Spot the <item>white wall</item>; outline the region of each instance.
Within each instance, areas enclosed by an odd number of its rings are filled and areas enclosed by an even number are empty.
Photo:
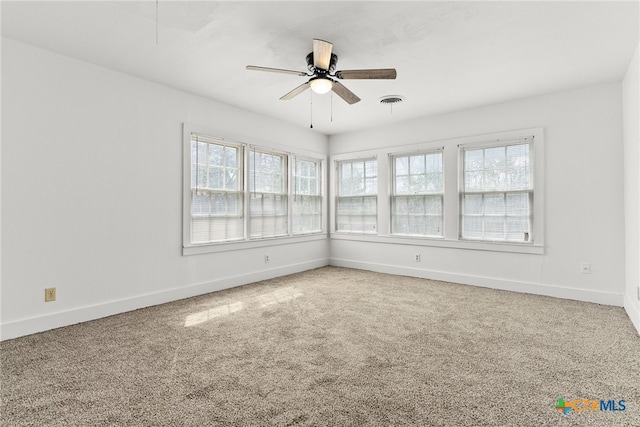
[[[187,122],[246,137],[327,155],[327,137],[281,122],[3,38],[2,45],[2,212],[1,339],[9,338],[296,271],[328,264],[328,240],[323,240],[211,254],[182,257],[182,123]],[[57,302],[44,303],[44,287],[57,286]],[[271,261],[265,265],[263,256],[268,251]]]
[[[182,204],[182,122],[188,122],[243,136],[327,154],[327,137],[281,122],[9,40],[2,39],[2,187],[0,339],[9,338],[327,264],[342,265],[625,306],[638,319],[638,303],[633,298],[638,281],[638,202],[640,198],[638,132],[638,51],[623,84],[607,84],[438,116],[329,138],[329,152],[336,154],[542,126],[545,133],[545,251],[544,255],[338,240],[325,240],[269,247],[271,262],[266,269],[263,259],[265,248],[189,256],[181,256]],[[57,286],[58,301],[44,304],[44,287]],[[580,262],[591,262],[592,275],[580,274]],[[636,233],[628,239],[625,270],[625,212],[628,230]],[[415,252],[423,254],[420,265],[412,261]],[[625,160],[623,155],[623,103]]]
[[[623,129],[624,141],[624,164],[625,230],[626,289],[624,307],[640,333],[640,307],[638,302],[640,282],[640,144],[640,114],[639,103],[640,91],[639,80],[640,70],[639,45],[630,64],[625,76],[622,87],[623,93],[623,111],[624,125]]]
[[[510,253],[389,243],[379,243],[331,239],[331,264],[418,276],[622,306],[624,289],[624,228],[622,114],[621,83],[612,83],[421,119],[390,126],[330,137],[330,154],[335,155],[352,152],[530,128],[543,127],[545,137],[545,254]],[[591,274],[581,274],[581,262],[591,263]],[[422,253],[422,263],[414,262],[414,253]]]

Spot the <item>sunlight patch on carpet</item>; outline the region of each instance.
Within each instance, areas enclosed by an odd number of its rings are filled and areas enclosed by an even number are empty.
[[[214,319],[226,316],[239,311],[249,306],[258,306],[261,308],[294,300],[304,295],[295,287],[287,287],[279,289],[249,298],[247,302],[240,301],[193,313],[188,315],[185,320],[184,326],[189,327],[204,323]]]

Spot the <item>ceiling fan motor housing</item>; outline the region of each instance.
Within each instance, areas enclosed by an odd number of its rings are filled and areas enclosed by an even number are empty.
[[[332,52],[331,56],[329,68],[328,70],[322,70],[315,67],[314,62],[314,56],[312,51],[307,55],[306,59],[308,70],[313,73],[324,74],[334,74],[337,64],[338,56]]]

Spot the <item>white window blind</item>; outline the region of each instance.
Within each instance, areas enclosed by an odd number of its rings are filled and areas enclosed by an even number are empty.
[[[301,234],[318,232],[322,231],[322,206],[321,183],[321,166],[320,161],[293,157],[293,175],[292,230],[293,234]]]
[[[443,159],[441,149],[437,151],[417,154],[391,156],[392,162],[393,182],[391,192],[391,234],[430,236],[439,237],[443,236]]]
[[[196,244],[241,239],[244,237],[243,202],[243,149],[241,145],[227,143],[213,138],[195,134],[191,134],[191,243]]]
[[[257,238],[288,235],[288,191],[287,176],[288,172],[287,155],[273,152],[262,151],[252,147],[249,154],[249,168],[250,206],[249,210],[250,222],[250,238]]]
[[[533,242],[532,230],[533,194],[533,180],[532,154],[533,138],[524,138],[516,140],[463,147],[461,151],[462,159],[461,224],[460,232],[463,239],[528,243]]]
[[[378,186],[377,159],[368,159],[366,160],[353,160],[338,162],[338,192],[336,207],[336,231],[367,233],[377,233],[377,196]]]

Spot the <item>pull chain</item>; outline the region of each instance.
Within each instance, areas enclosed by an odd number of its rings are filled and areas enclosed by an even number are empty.
[[[313,128],[313,93],[311,90],[310,95],[310,128]]]

